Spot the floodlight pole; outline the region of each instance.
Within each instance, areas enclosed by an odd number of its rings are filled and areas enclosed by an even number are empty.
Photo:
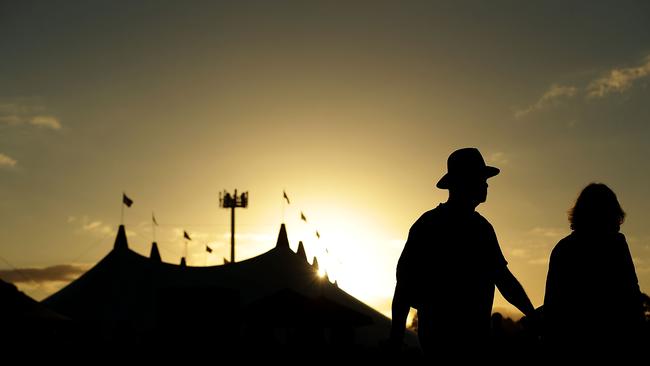
[[[238,196],[237,193],[236,188],[232,196],[224,190],[223,197],[220,193],[220,206],[223,208],[231,208],[231,258],[230,263],[235,263],[235,210],[237,207],[246,208],[248,205],[248,192],[245,192]]]

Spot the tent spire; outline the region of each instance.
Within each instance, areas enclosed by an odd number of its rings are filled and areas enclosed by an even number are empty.
[[[276,248],[285,248],[289,249],[289,243],[285,224],[283,222],[281,225],[276,244]]]
[[[128,243],[125,231],[125,228],[123,224],[119,226],[117,235],[114,244],[114,250],[119,250],[128,249]]]
[[[161,262],[161,258],[158,247],[156,242],[154,241],[152,244],[150,254],[150,259],[155,260],[153,261]]]
[[[300,241],[299,244],[296,254],[301,258],[305,260],[306,261],[307,259],[305,249],[302,241]]]

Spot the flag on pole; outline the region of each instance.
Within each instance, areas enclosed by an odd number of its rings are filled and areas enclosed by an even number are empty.
[[[318,239],[320,239],[320,235],[318,231],[315,232],[315,233]]]
[[[182,232],[184,233],[184,239],[191,240],[192,240],[189,235],[186,231]]]
[[[124,204],[128,207],[129,207],[133,204],[133,200],[131,199],[123,192],[123,204]]]
[[[228,264],[231,262],[229,260],[224,257],[223,260],[224,264]]]
[[[288,195],[287,196],[286,191],[283,190],[283,198],[286,200],[287,204],[290,204],[290,201]]]
[[[153,225],[154,223],[157,227],[158,225],[157,221],[153,212],[152,213],[152,217]]]
[[[213,250],[208,246],[206,244],[206,250],[208,253],[212,253]]]
[[[301,219],[306,222],[307,222],[307,219],[303,212],[301,210]]]

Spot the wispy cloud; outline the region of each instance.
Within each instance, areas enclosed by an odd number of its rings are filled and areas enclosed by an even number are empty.
[[[622,93],[630,88],[639,80],[650,76],[650,56],[649,54],[639,66],[618,68],[611,69],[602,76],[587,82],[585,86],[580,87],[554,84],[533,104],[525,108],[514,111],[514,116],[519,119],[537,111],[559,104],[562,99],[567,99],[579,95],[584,95],[588,99],[602,98],[612,93]],[[572,121],[568,123],[570,127],[576,122]]]
[[[570,86],[553,84],[535,103],[526,108],[515,111],[515,118],[521,118],[531,113],[559,103],[561,99],[574,97],[579,90],[574,86]]]
[[[115,231],[112,227],[100,220],[93,220],[85,215],[80,218],[74,216],[70,216],[67,218],[67,222],[72,225],[77,226],[76,233],[88,233],[105,236]]]
[[[32,104],[23,100],[23,102],[5,103],[0,103],[0,124],[7,125],[24,125],[26,124],[48,129],[58,130],[62,128],[62,125],[59,118],[52,115],[42,113],[45,109],[43,106]]]
[[[535,227],[529,231],[529,233],[536,236],[540,236],[553,239],[558,239],[566,235],[567,231],[564,229],[548,227]]]
[[[87,270],[87,266],[65,264],[63,265],[58,265],[42,268],[21,268],[0,270],[0,278],[7,282],[18,283],[24,283],[28,282],[37,283],[51,282],[55,281],[68,282],[77,278]]]
[[[510,251],[510,255],[514,257],[525,258],[529,256],[529,251],[525,249],[519,248],[515,248],[517,249],[513,249]]]
[[[490,154],[489,154],[486,159],[488,163],[498,165],[506,165],[510,162],[507,156],[504,152],[495,152]]]
[[[0,153],[0,168],[12,168],[16,166],[17,162],[16,160],[2,153]]]
[[[29,122],[31,125],[58,130],[62,128],[61,124],[58,118],[53,116],[45,115],[40,115],[32,118]]]
[[[650,75],[650,56],[647,56],[642,65],[636,67],[620,68],[611,69],[605,76],[591,82],[586,89],[588,98],[601,98],[613,92],[620,93],[628,89],[639,79],[644,78]]]
[[[532,265],[548,265],[549,263],[549,258],[547,257],[543,257],[545,258],[537,258],[529,260],[528,263]]]

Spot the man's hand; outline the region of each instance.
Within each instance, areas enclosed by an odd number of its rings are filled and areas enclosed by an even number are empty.
[[[528,333],[532,334],[536,336],[540,336],[542,331],[543,321],[543,316],[542,312],[541,307],[531,312],[527,315],[523,317],[520,321],[524,330]]]

